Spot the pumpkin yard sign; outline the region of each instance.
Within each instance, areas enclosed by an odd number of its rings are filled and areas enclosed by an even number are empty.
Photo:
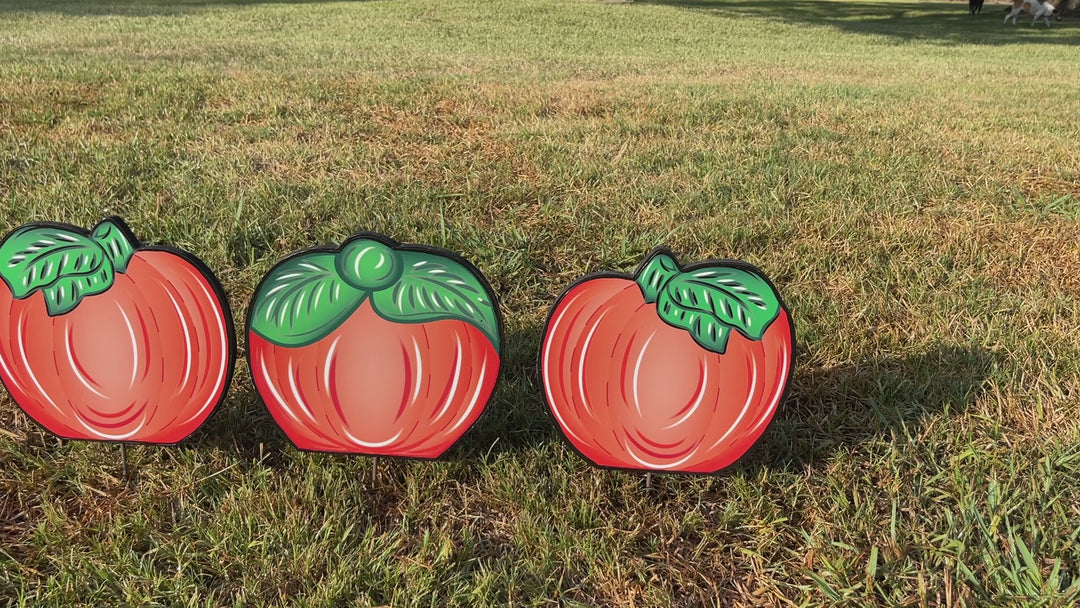
[[[503,322],[495,291],[477,267],[456,253],[432,246],[403,244],[378,233],[360,232],[338,246],[313,247],[287,255],[256,285],[245,323],[247,365],[259,397],[292,443],[301,450],[423,459],[438,459],[468,431],[486,409],[502,368]],[[542,332],[538,366],[547,410],[571,446],[593,465],[606,468],[708,474],[730,466],[761,437],[785,395],[795,361],[794,323],[775,286],[758,268],[737,260],[712,260],[681,266],[669,250],[657,247],[632,274],[604,272],[584,276],[566,288],[555,301]],[[191,435],[225,399],[236,359],[235,331],[227,298],[213,273],[194,254],[174,248],[142,245],[121,218],[111,217],[89,230],[66,224],[38,222],[19,226],[0,242],[0,378],[16,404],[39,425],[61,438],[173,445]]]

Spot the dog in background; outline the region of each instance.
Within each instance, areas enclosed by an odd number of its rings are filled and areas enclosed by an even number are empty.
[[[969,0],[969,10],[972,16],[982,12],[981,11],[984,0]]]
[[[1031,25],[1034,26],[1035,22],[1040,18],[1044,19],[1047,27],[1050,27],[1050,16],[1054,15],[1057,0],[1053,3],[1049,0],[1042,2],[1039,0],[1013,0],[1011,11],[1006,7],[1007,14],[1004,23],[1008,23],[1010,18],[1013,20],[1013,24],[1016,25],[1018,15],[1022,12],[1027,12],[1033,16]]]

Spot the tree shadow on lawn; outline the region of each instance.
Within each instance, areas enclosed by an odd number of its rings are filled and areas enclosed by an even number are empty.
[[[878,439],[888,440],[894,435],[917,435],[929,418],[946,411],[957,416],[970,407],[985,391],[990,377],[1000,362],[998,357],[983,349],[940,345],[926,352],[906,357],[882,357],[815,370],[795,370],[790,391],[762,439],[736,467],[767,467],[794,471],[830,459],[837,451]]]
[[[210,9],[230,7],[295,4],[323,4],[339,0],[96,0],[76,1],[72,0],[48,0],[35,2],[0,2],[0,13],[52,13],[70,16],[128,16],[137,17],[181,15]],[[368,2],[374,0],[347,0],[351,2]]]
[[[1018,18],[1017,26],[1003,24],[1005,5],[985,4],[981,14],[973,17],[968,13],[967,2],[842,2],[826,0],[638,0],[645,3],[682,8],[719,16],[745,16],[778,20],[793,24],[833,28],[842,32],[886,37],[900,43],[915,41],[934,41],[948,45],[968,45],[1055,44],[1071,46],[1075,44],[1075,20],[1055,22],[1048,33],[1044,21],[1031,28],[1031,16]],[[1055,30],[1064,28],[1071,31],[1068,35],[1055,35]]]

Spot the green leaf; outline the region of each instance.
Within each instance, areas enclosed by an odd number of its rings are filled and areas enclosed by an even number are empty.
[[[250,325],[252,331],[275,344],[295,347],[311,344],[326,336],[343,323],[362,303],[367,293],[351,286],[340,277],[335,268],[335,254],[331,252],[318,252],[295,256],[275,267],[262,283],[254,297]]]
[[[807,571],[806,573],[814,582],[819,588],[823,592],[833,601],[840,601],[842,597],[823,577],[811,571]]]
[[[669,255],[665,253],[658,253],[649,259],[638,273],[636,281],[641,289],[647,303],[652,303],[657,301],[663,287],[673,278],[680,274],[680,270],[676,261]]]
[[[748,268],[720,263],[702,266],[686,272],[681,271],[676,261],[665,253],[658,253],[645,264],[635,279],[641,289],[646,302],[655,302],[658,315],[670,325],[686,330],[703,348],[723,354],[733,329],[750,340],[760,340],[771,323],[778,317],[781,308],[778,296],[765,278]]]
[[[664,291],[660,295],[657,304],[657,312],[664,321],[671,325],[688,331],[697,343],[708,350],[724,354],[730,335],[731,328],[705,312],[682,307],[673,302],[668,292]]]
[[[397,323],[420,323],[450,319],[460,320],[475,326],[486,335],[496,349],[500,347],[500,330],[493,297],[480,276],[462,263],[433,251],[400,250],[378,238],[364,236],[347,241],[338,252],[320,251],[295,256],[276,266],[263,281],[254,297],[250,321],[250,330],[276,344],[293,347],[307,345],[322,339],[338,327],[369,297],[374,311],[384,319]]]
[[[76,230],[55,226],[41,226],[29,225],[16,230],[0,244],[0,275],[11,290],[15,298],[24,299],[38,291],[43,292],[49,316],[62,315],[74,309],[84,297],[104,292],[112,286],[115,268],[107,253],[95,239]]]
[[[499,326],[494,300],[482,282],[472,271],[457,261],[433,253],[413,251],[399,251],[403,266],[400,277],[394,284],[372,294],[372,304],[378,314],[388,320],[403,323],[418,323],[448,319],[461,320],[473,325],[486,335],[496,349],[500,349]]]
[[[120,224],[112,220],[106,220],[97,225],[90,235],[104,251],[113,265],[116,272],[124,273],[131,258],[134,253],[134,245],[132,237]]]
[[[780,309],[779,299],[765,279],[754,273],[737,267],[711,266],[684,273],[669,282],[665,288],[665,294],[679,307],[711,314],[720,322],[738,331],[749,339],[760,340],[771,322],[778,316]]]

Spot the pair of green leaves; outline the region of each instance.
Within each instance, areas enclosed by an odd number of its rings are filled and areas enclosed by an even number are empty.
[[[118,219],[111,218],[101,222],[90,234],[70,226],[31,224],[17,229],[0,243],[0,275],[17,299],[26,298],[38,291],[43,292],[49,316],[63,315],[74,309],[84,297],[104,292],[113,285],[116,272],[124,273],[136,246],[134,239]]]
[[[635,278],[645,297],[646,302],[656,304],[658,314],[668,324],[688,331],[697,343],[708,350],[722,354],[726,351],[731,331],[735,330],[750,340],[761,340],[769,325],[779,316],[781,305],[778,295],[765,278],[747,267],[718,264],[701,266],[684,272],[670,255],[660,252],[648,259]]]
[[[297,347],[314,343],[333,332],[367,299],[381,318],[398,323],[420,323],[449,319],[465,321],[482,331],[496,349],[500,348],[500,329],[493,296],[475,271],[458,261],[430,250],[397,249],[377,239],[362,237],[350,240],[338,251],[317,250],[290,257],[275,267],[262,282],[254,297],[250,320],[250,329],[269,341],[282,346]]]

